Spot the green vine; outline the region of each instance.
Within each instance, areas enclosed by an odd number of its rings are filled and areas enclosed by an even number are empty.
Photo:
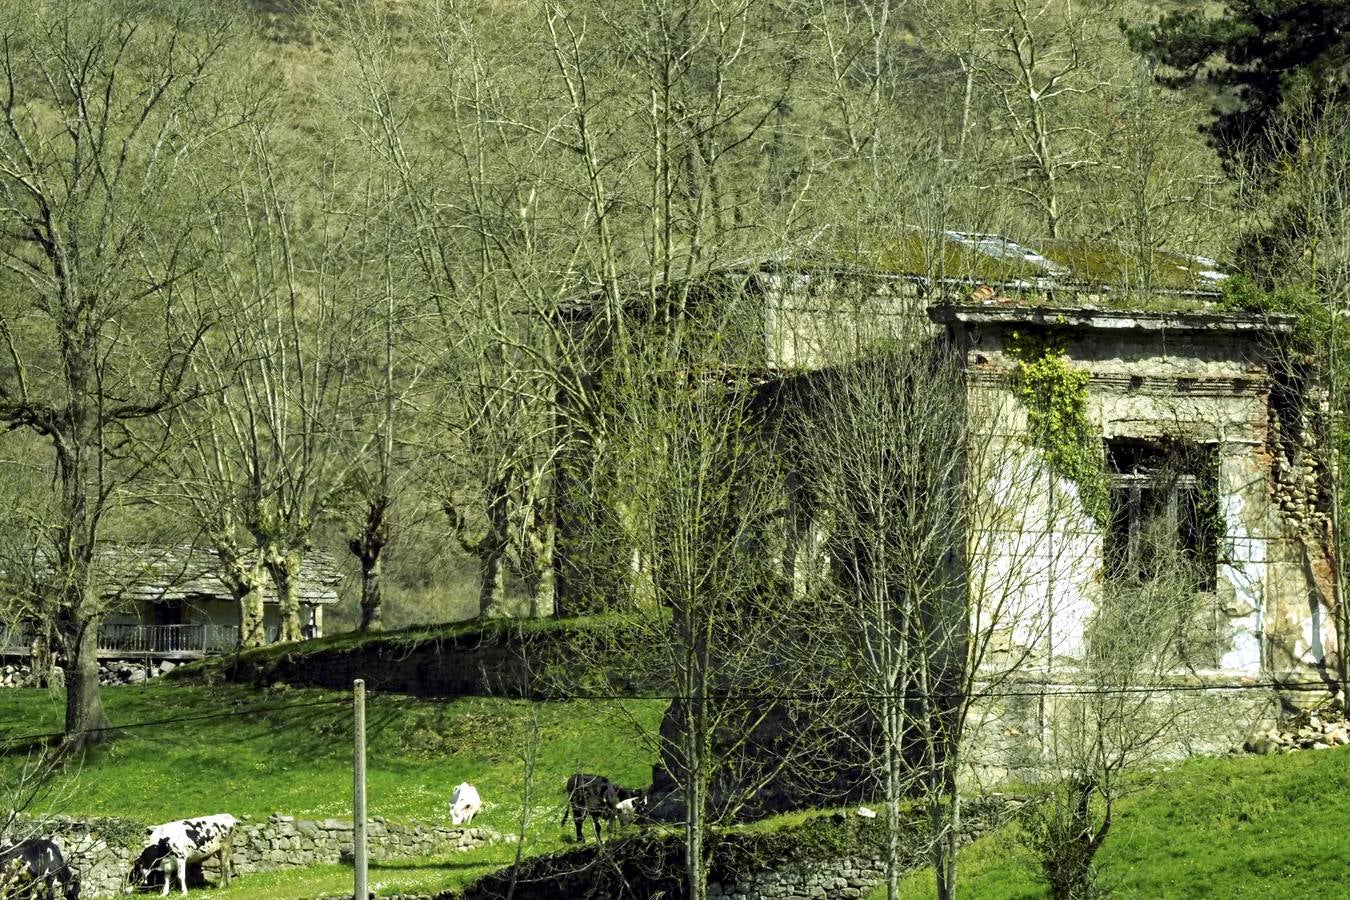
[[[1087,417],[1087,390],[1090,377],[1089,372],[1073,369],[1067,363],[1067,339],[1055,333],[1033,334],[1013,331],[1006,349],[1017,362],[1013,380],[1014,393],[1028,411],[1028,440],[1043,453],[1055,473],[1077,483],[1084,510],[1104,528],[1109,518],[1109,485],[1103,469],[1101,439]]]

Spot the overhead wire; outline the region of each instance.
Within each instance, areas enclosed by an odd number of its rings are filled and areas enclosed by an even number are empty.
[[[221,712],[197,714],[134,722],[110,724],[106,728],[76,731],[70,734],[81,735],[171,725],[186,722],[211,720],[298,709],[345,705],[351,701],[347,698],[339,697],[305,702],[236,708]],[[0,736],[0,746],[68,736],[66,731],[40,732],[17,736]]]
[[[976,692],[978,700],[990,700],[1052,696],[1096,696],[1284,690],[1299,691],[1326,690],[1328,685],[1322,681],[1280,681],[1268,680],[1149,685],[1086,685],[1040,682],[1029,685],[1024,681],[1011,688],[996,687]],[[721,702],[752,702],[878,700],[891,695],[881,691],[851,690],[817,691],[798,690],[794,691],[711,691],[700,696],[663,692],[571,692],[554,696],[539,693],[512,697],[498,695],[496,699],[537,702],[597,702],[650,701],[687,702],[698,700]],[[138,729],[295,710],[347,705],[352,701],[346,695],[319,700],[235,708],[223,711],[110,724],[105,728],[83,730],[72,734],[87,734]],[[442,701],[481,696],[471,694],[418,696],[394,691],[368,689],[367,694],[411,700]],[[68,736],[66,731],[51,731],[0,737],[0,747]]]

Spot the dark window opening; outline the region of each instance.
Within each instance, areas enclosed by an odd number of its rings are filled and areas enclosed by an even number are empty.
[[[1212,446],[1165,440],[1119,439],[1108,441],[1107,459],[1111,490],[1111,518],[1106,540],[1106,572],[1110,579],[1140,581],[1167,576],[1183,578],[1197,591],[1213,591],[1216,585],[1218,546],[1223,532],[1218,507],[1217,463]]]

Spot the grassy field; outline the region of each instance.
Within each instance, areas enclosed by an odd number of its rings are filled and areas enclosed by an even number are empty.
[[[1101,854],[1101,885],[1116,897],[1203,900],[1346,897],[1350,892],[1350,748],[1276,756],[1194,760],[1139,779],[1138,790],[1126,799]],[[1050,895],[1041,885],[1035,862],[1018,843],[1014,829],[1008,828],[971,844],[960,858],[959,894],[969,900],[1040,900]],[[905,898],[934,897],[931,869],[912,873],[901,888]],[[873,892],[869,900],[884,898],[882,890]]]
[[[308,689],[261,693],[237,686],[210,687],[161,682],[109,689],[104,694],[111,721],[120,726],[197,715],[197,720],[127,728],[68,771],[45,800],[50,811],[73,816],[116,815],[152,823],[220,811],[257,819],[277,811],[301,817],[351,817],[351,701],[342,695]],[[665,706],[660,701],[535,703],[484,698],[420,701],[399,696],[372,695],[368,702],[369,814],[400,820],[447,821],[447,798],[454,785],[466,779],[479,787],[485,807],[475,822],[508,833],[519,832],[527,783],[534,790],[533,810],[525,829],[524,852],[534,854],[564,846],[559,820],[565,776],[578,769],[605,773],[620,783],[648,784],[656,751],[652,741]],[[474,853],[381,868],[371,881],[386,884],[385,892],[457,885],[513,859],[516,845],[505,843]],[[332,866],[243,878],[222,897],[309,897],[350,885],[350,869]],[[61,698],[39,691],[0,691],[0,739],[60,729]],[[0,759],[0,780],[11,782],[24,757],[14,751]],[[527,778],[526,756],[533,757],[533,778]]]

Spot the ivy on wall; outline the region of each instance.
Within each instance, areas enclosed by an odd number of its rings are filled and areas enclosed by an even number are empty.
[[[1043,453],[1054,473],[1076,482],[1084,510],[1102,527],[1106,526],[1110,513],[1109,485],[1103,467],[1101,438],[1087,417],[1087,391],[1090,377],[1088,372],[1071,368],[1068,363],[1066,337],[1053,332],[1033,334],[1013,330],[1006,349],[1017,362],[1012,384],[1015,395],[1027,410],[1029,441]]]

